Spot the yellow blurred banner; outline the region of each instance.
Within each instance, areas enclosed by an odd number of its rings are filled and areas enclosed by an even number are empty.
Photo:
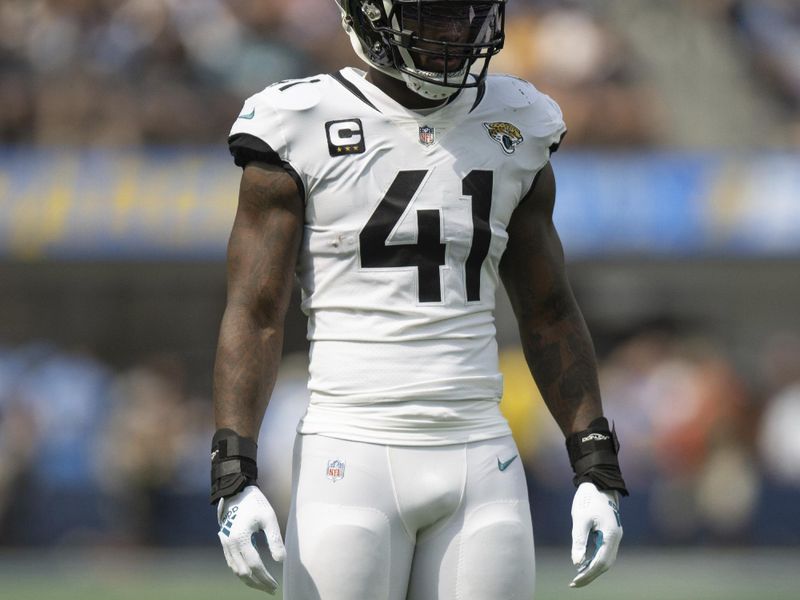
[[[27,260],[73,260],[222,259],[234,214],[240,172],[222,145],[218,148],[149,149],[132,151],[0,148],[0,257]],[[790,153],[731,155],[676,153],[563,153],[553,159],[559,190],[555,218],[569,258],[623,256],[800,256],[800,155]]]
[[[223,150],[162,150],[136,151],[8,150],[0,152],[0,253],[15,259],[154,258],[188,258],[221,257],[235,212],[239,171],[235,166]]]

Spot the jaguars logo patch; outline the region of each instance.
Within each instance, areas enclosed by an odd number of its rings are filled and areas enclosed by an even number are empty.
[[[505,154],[513,154],[517,145],[521,144],[524,140],[520,130],[512,124],[507,122],[496,122],[486,123],[483,124],[491,138],[499,144]]]

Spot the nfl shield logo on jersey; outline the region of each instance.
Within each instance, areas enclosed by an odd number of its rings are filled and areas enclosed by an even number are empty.
[[[334,482],[338,481],[344,477],[345,469],[345,462],[338,459],[328,460],[327,467],[327,478]]]
[[[419,141],[425,146],[429,146],[434,143],[435,139],[435,131],[433,127],[427,126],[419,126]]]

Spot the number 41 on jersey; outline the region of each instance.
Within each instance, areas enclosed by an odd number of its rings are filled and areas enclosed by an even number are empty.
[[[360,233],[360,255],[362,268],[385,268],[418,267],[419,302],[441,302],[442,296],[439,267],[445,264],[446,244],[441,242],[440,211],[436,209],[416,210],[418,234],[416,244],[389,244],[388,238],[427,175],[427,170],[410,170],[399,172],[383,198]],[[462,181],[462,194],[471,197],[473,236],[469,254],[465,264],[467,301],[480,301],[480,275],[482,266],[488,254],[491,241],[490,217],[492,196],[493,172],[484,170],[472,170]]]

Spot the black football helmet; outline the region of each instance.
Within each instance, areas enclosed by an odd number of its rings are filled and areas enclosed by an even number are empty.
[[[430,99],[444,99],[463,88],[478,86],[486,76],[490,58],[499,52],[504,42],[505,0],[335,0],[341,11],[343,25],[357,54],[366,62],[377,69],[405,82],[413,92]]]

